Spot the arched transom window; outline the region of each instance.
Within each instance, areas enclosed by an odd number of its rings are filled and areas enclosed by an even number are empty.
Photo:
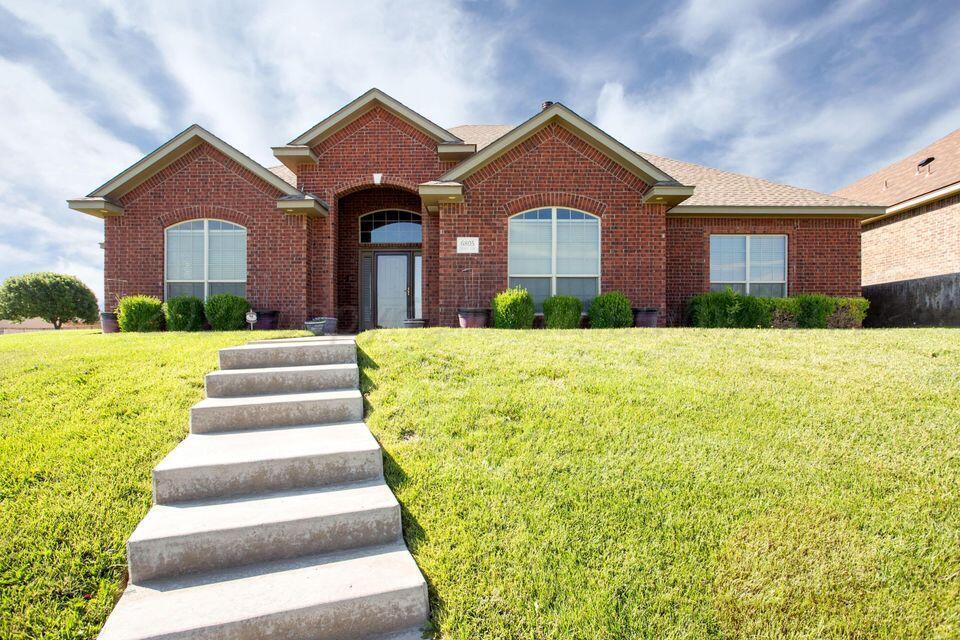
[[[247,229],[239,225],[215,219],[198,219],[177,224],[165,229],[165,298],[188,295],[204,299],[211,295],[225,293],[246,296],[247,267],[246,258]]]
[[[410,244],[422,242],[422,220],[419,214],[407,211],[393,210],[384,210],[363,215],[360,219],[360,243],[365,244]]]
[[[531,293],[538,312],[542,310],[542,302],[551,295],[570,295],[582,299],[585,310],[599,291],[600,271],[600,219],[590,214],[567,208],[552,207],[532,210],[512,216],[509,220],[508,272],[510,286],[522,286]]]

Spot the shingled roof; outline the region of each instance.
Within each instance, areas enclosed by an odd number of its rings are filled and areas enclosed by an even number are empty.
[[[960,128],[916,152],[836,191],[835,195],[857,199],[889,207],[942,188],[960,182]],[[918,166],[930,157],[934,159],[922,167]]]

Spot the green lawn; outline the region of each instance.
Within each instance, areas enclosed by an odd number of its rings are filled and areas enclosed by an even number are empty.
[[[67,331],[0,336],[0,638],[94,638],[123,587],[125,566],[124,542],[151,504],[150,469],[187,434],[189,407],[203,396],[203,375],[216,368],[216,349],[248,341],[254,336],[248,332],[188,334],[133,334],[103,335],[93,332]],[[270,332],[270,336],[297,335],[302,332]]]
[[[406,537],[431,586],[432,618],[445,638],[960,638],[960,330],[819,331],[689,330],[522,332],[434,330],[370,332],[359,337],[370,425],[387,452],[387,477],[403,505]]]

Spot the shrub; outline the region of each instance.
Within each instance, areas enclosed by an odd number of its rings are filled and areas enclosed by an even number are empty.
[[[799,306],[797,317],[797,324],[799,328],[826,328],[828,319],[836,309],[836,299],[823,294],[801,294],[793,297]]]
[[[204,320],[204,304],[199,298],[191,296],[180,296],[168,299],[164,305],[164,312],[167,329],[171,331],[198,331],[203,328]]]
[[[611,292],[597,296],[591,303],[588,313],[591,328],[616,328],[633,326],[633,314],[630,301],[625,295],[619,292]]]
[[[226,331],[243,329],[246,323],[245,316],[251,307],[245,298],[231,294],[217,294],[208,297],[205,306],[205,313],[207,320],[213,329],[219,331]]]
[[[836,307],[834,311],[827,319],[827,328],[861,328],[869,306],[869,301],[861,297],[853,298],[839,298],[835,299]]]
[[[692,324],[697,327],[718,328],[754,328],[771,326],[773,307],[772,299],[741,295],[728,286],[724,291],[704,293],[693,297],[689,304],[688,311]]]
[[[580,299],[573,296],[556,295],[548,298],[543,304],[544,312],[544,324],[547,329],[570,329],[579,327],[581,321],[582,303]]]
[[[799,305],[796,298],[770,298],[766,299],[771,309],[771,327],[781,329],[793,329],[798,327],[797,320],[799,313]]]
[[[521,287],[514,287],[497,294],[492,301],[492,310],[494,327],[499,328],[519,329],[532,328],[535,314],[534,303],[532,297],[528,291]]]
[[[162,303],[158,298],[151,296],[136,295],[120,298],[117,309],[117,319],[121,332],[153,332],[162,330],[164,321]]]
[[[99,314],[97,299],[91,290],[74,276],[47,272],[38,272],[7,278],[0,287],[0,318],[12,320],[18,322],[28,318],[39,317],[55,326],[59,330],[64,322],[76,321],[90,323],[96,322]]]

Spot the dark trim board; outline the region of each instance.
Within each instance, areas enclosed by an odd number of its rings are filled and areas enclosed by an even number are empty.
[[[862,288],[863,296],[871,301],[865,325],[873,327],[946,326],[955,327],[960,326],[960,273],[949,274],[866,286]]]

